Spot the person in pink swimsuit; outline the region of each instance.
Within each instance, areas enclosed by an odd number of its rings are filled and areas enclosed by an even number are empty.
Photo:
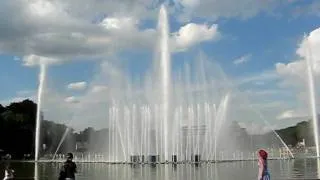
[[[267,163],[268,153],[264,150],[259,150],[258,153],[258,163],[259,169],[258,180],[270,180],[270,175],[268,169]]]

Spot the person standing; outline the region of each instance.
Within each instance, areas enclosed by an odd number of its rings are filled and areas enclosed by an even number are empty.
[[[270,180],[270,175],[268,169],[267,161],[268,157],[268,153],[264,150],[259,150],[258,153],[258,168],[259,166],[258,180]]]
[[[75,173],[77,173],[77,167],[75,163],[73,161],[73,155],[72,153],[68,153],[67,155],[67,159],[64,163],[60,171],[59,178],[59,180],[75,180]]]

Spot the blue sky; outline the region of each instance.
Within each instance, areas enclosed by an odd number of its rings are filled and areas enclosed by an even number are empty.
[[[0,28],[0,82],[3,86],[0,101],[5,104],[17,98],[34,98],[38,83],[39,59],[32,56],[51,58],[47,72],[48,86],[54,89],[62,98],[85,94],[80,91],[70,92],[67,87],[69,83],[86,82],[86,90],[97,81],[97,77],[101,69],[101,64],[106,61],[124,65],[131,74],[143,74],[152,67],[155,37],[153,33],[156,29],[158,8],[153,1],[147,1],[140,3],[134,1],[129,5],[125,2],[113,3],[109,1],[92,3],[85,9],[72,0],[65,4],[59,0],[53,4],[49,1],[34,0],[29,2],[22,0],[5,0],[0,3],[0,25],[6,28]],[[248,82],[237,86],[241,91],[261,94],[268,90],[268,95],[258,96],[253,104],[258,103],[262,104],[271,101],[287,102],[287,106],[277,112],[270,110],[273,118],[289,111],[308,112],[302,108],[308,97],[300,95],[307,90],[299,86],[303,82],[296,82],[299,87],[293,86],[290,76],[282,73],[282,69],[277,68],[276,64],[281,63],[287,67],[298,59],[304,59],[296,54],[302,41],[304,33],[308,34],[319,28],[320,20],[319,16],[320,2],[316,0],[305,1],[301,0],[282,1],[272,0],[267,1],[251,0],[245,0],[240,5],[238,0],[220,1],[205,0],[200,2],[189,0],[175,0],[168,8],[170,12],[170,25],[173,39],[177,39],[173,46],[184,50],[172,54],[172,72],[182,66],[185,61],[194,60],[201,51],[211,60],[216,61],[222,68],[227,76],[234,82]],[[186,41],[183,36],[176,35],[181,29],[191,23],[195,23],[194,29],[190,28],[188,32],[196,34],[191,41]],[[281,126],[293,124],[295,120],[286,121],[278,121]],[[100,12],[107,14],[97,22],[96,16]],[[94,27],[104,23],[107,30]],[[109,28],[113,21],[119,28]],[[18,8],[22,8],[22,12],[11,13]],[[86,38],[86,44],[82,44],[81,38]],[[2,17],[12,17],[11,22]],[[209,5],[214,5],[212,10],[208,9]],[[280,86],[284,83],[292,86]],[[213,25],[217,25],[217,29],[213,29]],[[102,33],[109,33],[107,37]],[[111,39],[111,43],[106,39]]]

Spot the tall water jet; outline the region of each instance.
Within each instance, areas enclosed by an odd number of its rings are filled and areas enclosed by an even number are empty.
[[[161,97],[162,110],[163,132],[163,145],[164,157],[167,162],[169,159],[169,146],[168,140],[169,136],[168,125],[169,115],[170,87],[170,83],[171,77],[170,75],[171,67],[169,44],[169,27],[167,11],[164,5],[162,5],[160,9],[159,16],[158,29],[160,33],[160,65]]]
[[[312,116],[313,124],[313,131],[315,140],[316,150],[317,157],[320,157],[319,142],[319,141],[318,120],[316,104],[316,99],[314,83],[313,70],[313,66],[312,53],[309,44],[308,37],[305,35],[306,46],[307,50],[306,62],[307,68],[308,77],[309,93],[310,103]]]
[[[37,106],[36,123],[36,127],[35,144],[35,161],[37,161],[39,160],[39,156],[40,138],[41,120],[41,108],[43,91],[45,79],[46,73],[46,66],[43,62],[40,66],[39,81],[38,91],[37,100]]]
[[[67,136],[69,132],[70,128],[66,128],[65,132],[62,137],[54,154],[52,158],[52,162],[54,160],[62,144]]]

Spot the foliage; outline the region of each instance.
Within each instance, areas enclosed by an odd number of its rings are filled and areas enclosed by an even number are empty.
[[[28,154],[32,156],[34,153],[34,145],[35,133],[36,115],[37,105],[33,102],[29,100],[25,100],[17,103],[12,103],[8,106],[4,107],[0,104],[0,149],[7,153],[11,154],[14,159],[20,159],[24,158]],[[56,150],[52,147],[57,147],[67,127],[64,125],[45,120],[43,119],[41,129],[41,144],[46,144],[47,149],[42,149],[42,153],[52,153]],[[66,145],[62,145],[62,150],[66,149]],[[72,129],[69,134],[72,135],[73,133]]]

